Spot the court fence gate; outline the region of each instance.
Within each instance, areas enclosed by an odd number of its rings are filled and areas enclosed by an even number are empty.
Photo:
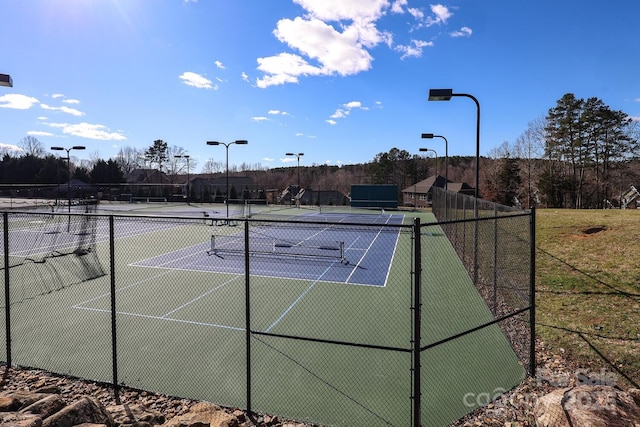
[[[434,196],[434,214],[391,211],[378,216],[254,216],[216,222],[193,216],[152,216],[26,211],[2,211],[3,318],[6,350],[0,360],[8,367],[33,368],[111,386],[117,403],[124,387],[214,403],[321,425],[357,425],[444,426],[483,405],[534,373],[534,212],[498,211],[497,206],[475,206],[475,215],[469,214],[468,202],[445,193]],[[442,216],[440,197],[446,206],[447,217]]]

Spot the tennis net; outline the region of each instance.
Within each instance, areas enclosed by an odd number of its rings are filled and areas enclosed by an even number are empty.
[[[246,248],[244,236],[240,235],[212,235],[210,249],[206,252],[210,255],[220,256],[225,253],[245,253],[248,249],[248,253],[256,255],[276,256],[280,255],[285,256],[308,258],[321,258],[337,259],[341,262],[345,262],[344,241],[334,241],[310,240],[292,241],[272,237],[262,236],[250,238],[248,248]]]

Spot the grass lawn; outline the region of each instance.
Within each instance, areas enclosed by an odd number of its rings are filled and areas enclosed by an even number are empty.
[[[550,346],[565,352],[566,356],[593,372],[599,372],[603,369],[617,376],[619,383],[638,387],[640,383],[640,246],[637,241],[640,234],[640,210],[591,210],[541,209],[536,212],[536,229],[537,335]]]

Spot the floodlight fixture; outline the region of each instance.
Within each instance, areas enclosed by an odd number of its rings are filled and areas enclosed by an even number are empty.
[[[13,87],[13,82],[11,76],[7,74],[0,74],[0,86],[9,87]]]

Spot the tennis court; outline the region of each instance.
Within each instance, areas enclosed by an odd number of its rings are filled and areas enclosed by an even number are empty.
[[[399,213],[326,213],[293,209],[275,214],[254,212],[252,218],[228,222],[210,219],[224,216],[224,210],[187,207],[176,217],[176,206],[169,206],[170,215],[151,217],[118,217],[112,222],[100,215],[94,222],[95,254],[104,268],[88,280],[63,279],[74,284],[40,292],[37,288],[52,275],[80,276],[76,270],[88,266],[86,255],[60,256],[52,260],[74,259],[72,266],[59,265],[54,272],[42,268],[53,262],[28,263],[28,270],[9,268],[13,283],[19,283],[12,298],[13,363],[106,382],[112,381],[111,307],[116,311],[118,384],[230,406],[247,407],[247,377],[251,378],[251,406],[254,410],[326,425],[410,425],[412,403],[411,388],[412,376],[411,341],[413,261],[412,218]],[[423,425],[445,425],[473,409],[463,397],[515,386],[524,376],[524,370],[498,326],[485,328],[480,333],[422,352]],[[493,317],[436,224],[422,230],[424,288],[422,330],[427,344],[465,330]],[[65,237],[64,223],[39,214],[29,214],[9,222],[9,248],[12,256],[33,257],[34,253],[50,253],[51,244],[74,247],[82,230]],[[109,271],[111,226],[113,230],[113,276]],[[55,243],[40,237],[34,240],[28,236],[57,236]],[[247,350],[247,323],[251,329],[250,354]],[[424,221],[434,221],[430,214],[422,214]],[[34,270],[43,279],[35,281]],[[243,256],[247,247],[252,256]],[[115,301],[111,287],[115,281]]]

